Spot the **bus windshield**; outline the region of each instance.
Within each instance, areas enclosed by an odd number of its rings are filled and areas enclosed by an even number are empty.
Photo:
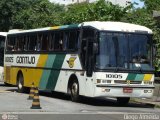
[[[140,70],[153,70],[153,68],[151,66],[151,38],[146,35],[142,34],[138,34],[120,33],[114,33],[100,32],[99,41],[99,51],[96,57],[96,68],[99,69],[115,69],[120,68],[118,69]]]

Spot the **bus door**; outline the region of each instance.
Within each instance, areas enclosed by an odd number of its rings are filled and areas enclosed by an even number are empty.
[[[83,30],[82,45],[81,43],[82,47],[82,62],[86,72],[85,73],[84,82],[85,80],[85,95],[88,96],[93,96],[93,85],[94,83],[93,76],[92,72],[93,74],[93,51],[92,53],[93,49],[93,42],[94,30],[92,29],[86,28]]]

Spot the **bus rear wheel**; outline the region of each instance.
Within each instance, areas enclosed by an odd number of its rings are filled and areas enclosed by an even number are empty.
[[[70,88],[71,96],[71,100],[74,102],[78,102],[79,100],[79,85],[77,80],[75,80],[71,83]]]
[[[18,92],[22,93],[25,92],[24,83],[24,79],[22,74],[20,74],[22,73],[18,74],[17,82]]]
[[[118,104],[121,105],[125,105],[129,103],[130,98],[128,97],[118,97],[117,100]]]

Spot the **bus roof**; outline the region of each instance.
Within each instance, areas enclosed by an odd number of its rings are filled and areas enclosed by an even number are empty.
[[[0,32],[0,36],[6,36],[7,34],[7,32]]]
[[[144,26],[128,23],[121,22],[117,22],[103,21],[104,22],[98,21],[92,21],[90,22],[84,22],[80,24],[65,25],[61,26],[48,27],[35,29],[25,30],[11,30],[7,33],[10,34],[24,33],[35,32],[43,31],[52,30],[60,29],[73,28],[78,28],[82,26],[87,26],[85,27],[89,26],[94,28],[98,30],[115,31],[119,32],[123,32],[142,33],[152,34],[152,30]]]
[[[106,21],[102,22],[98,21],[94,21],[92,22],[86,22],[82,23],[85,24],[82,26],[91,26],[99,30],[113,31],[124,32],[132,32],[136,33],[134,32],[141,33],[145,33],[152,34],[152,30],[144,26],[134,24],[121,22],[113,22],[109,21],[105,22]]]

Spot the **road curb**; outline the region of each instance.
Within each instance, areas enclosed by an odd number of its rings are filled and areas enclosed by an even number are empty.
[[[12,91],[0,90],[0,93],[10,93]]]
[[[160,108],[160,102],[156,102],[148,101],[144,99],[134,98],[133,97],[130,101],[132,102],[130,103],[137,103],[144,104],[151,107],[156,108]]]

